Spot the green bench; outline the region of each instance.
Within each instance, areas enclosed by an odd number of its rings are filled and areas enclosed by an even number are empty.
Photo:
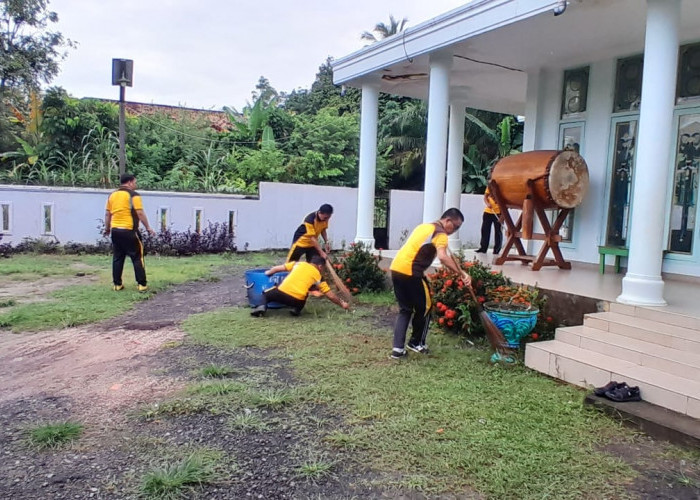
[[[618,273],[620,272],[620,257],[628,257],[629,253],[629,249],[624,247],[606,246],[599,246],[600,261],[599,270],[600,274],[605,274],[605,263],[606,255],[611,255],[615,256],[615,272]]]

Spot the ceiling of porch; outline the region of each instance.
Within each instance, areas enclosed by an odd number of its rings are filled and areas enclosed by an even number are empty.
[[[334,63],[336,82],[359,87],[368,78],[379,79],[381,92],[424,99],[428,96],[429,54],[438,49],[449,51],[453,56],[451,84],[453,94],[464,98],[467,105],[476,108],[515,114],[524,114],[527,72],[541,68],[545,70],[561,70],[605,59],[634,55],[643,52],[646,20],[646,0],[571,0],[563,15],[554,16],[550,7],[558,2],[539,2],[541,9],[529,17],[502,23],[492,29],[483,27],[477,34],[460,35],[459,30],[466,29],[465,14],[471,10],[482,9],[468,22],[488,24],[491,12],[483,7],[493,5],[494,9],[506,3],[493,0],[472,2],[400,34],[369,46]],[[681,31],[682,44],[700,40],[700,0],[682,0]],[[522,8],[514,4],[513,13]]]

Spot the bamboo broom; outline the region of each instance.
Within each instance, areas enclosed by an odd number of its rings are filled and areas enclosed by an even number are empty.
[[[498,356],[492,359],[492,361],[504,360],[509,361],[513,359],[514,354],[513,350],[509,347],[503,334],[497,326],[493,322],[484,309],[482,305],[478,300],[472,287],[469,285],[468,289],[476,305],[480,320],[485,330],[487,338],[492,348]],[[454,255],[450,254],[457,268],[461,270],[461,265]]]
[[[353,296],[345,285],[342,280],[337,274],[334,269],[332,263],[326,258],[326,267],[335,285],[339,292],[343,297],[344,300],[350,304],[352,303]]]

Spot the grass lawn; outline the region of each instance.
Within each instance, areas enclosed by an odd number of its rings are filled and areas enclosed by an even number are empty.
[[[349,314],[324,301],[313,300],[300,320],[291,320],[285,311],[269,311],[266,318],[251,318],[247,309],[235,308],[189,317],[184,326],[194,341],[226,348],[249,346],[273,349],[278,356],[290,359],[298,376],[308,385],[306,391],[314,401],[327,404],[345,416],[346,430],[325,438],[331,443],[350,444],[379,470],[400,473],[395,485],[430,493],[459,492],[468,486],[491,498],[539,499],[544,498],[625,498],[625,486],[637,476],[631,467],[601,450],[609,443],[631,440],[634,434],[613,420],[582,404],[584,392],[540,375],[521,366],[491,366],[488,351],[466,346],[460,339],[435,333],[429,336],[430,356],[413,355],[399,362],[389,360],[391,328],[380,324],[374,304],[392,302],[389,293],[367,299]]]
[[[262,253],[246,257],[238,255],[205,255],[183,258],[146,256],[146,265],[149,278],[149,293],[138,293],[133,282],[133,268],[128,258],[123,273],[126,290],[116,293],[111,288],[111,255],[53,255],[19,254],[3,260],[0,284],[10,287],[25,283],[36,282],[39,289],[48,282],[75,279],[76,275],[82,276],[78,283],[60,288],[43,296],[41,301],[22,303],[14,300],[2,302],[6,307],[0,308],[0,327],[18,331],[40,331],[55,328],[64,328],[90,323],[117,316],[131,308],[134,303],[148,299],[150,294],[157,293],[172,285],[194,280],[210,278],[215,270],[221,266],[241,264],[261,266],[269,265],[273,259],[270,254]]]

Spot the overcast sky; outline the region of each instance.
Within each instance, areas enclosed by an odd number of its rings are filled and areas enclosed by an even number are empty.
[[[119,89],[111,86],[111,58],[134,59],[134,85],[126,91],[126,100],[207,109],[219,109],[225,105],[242,109],[261,75],[267,77],[277,90],[289,92],[296,88],[309,88],[320,65],[330,56],[338,58],[362,48],[361,32],[372,29],[377,22],[389,23],[389,15],[408,18],[408,26],[413,26],[465,3],[467,0],[256,0],[50,0],[49,9],[59,14],[58,30],[66,37],[78,43],[61,65],[61,72],[51,84],[62,86],[71,96],[118,99]]]

